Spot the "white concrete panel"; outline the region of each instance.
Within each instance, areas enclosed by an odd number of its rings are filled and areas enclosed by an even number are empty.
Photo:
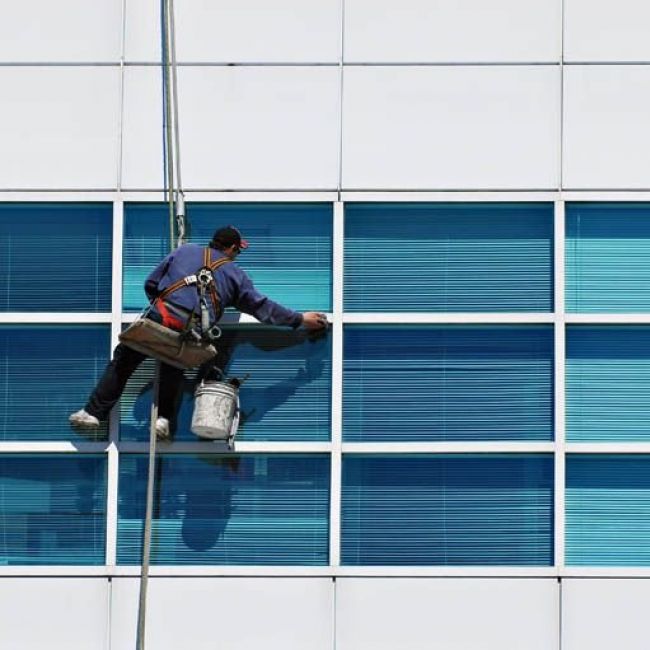
[[[188,189],[327,189],[336,187],[338,172],[338,134],[339,80],[337,68],[233,67],[202,67],[179,68],[179,104],[182,172],[183,184]],[[162,134],[159,72],[155,68],[141,69],[131,67],[126,71],[123,187],[128,188],[152,188],[161,186]]]
[[[340,22],[341,0],[204,0],[184,0],[175,4],[178,60],[182,62],[337,62],[340,54]],[[132,61],[160,61],[160,17],[158,0],[127,0],[126,37],[126,57]]]
[[[22,0],[15,2],[5,0],[2,4],[0,27],[0,62],[115,62],[119,61],[122,33],[122,0]]]
[[[129,66],[124,69],[124,98],[122,168],[122,187],[132,189],[149,189],[162,188],[165,182],[163,163],[163,121],[162,84],[160,68],[152,67]],[[180,163],[184,162],[182,151]]]
[[[349,189],[553,189],[559,184],[559,138],[560,74],[556,66],[506,66],[420,67],[354,67],[345,69],[343,97],[343,187]]]
[[[561,39],[561,0],[428,0],[347,0],[345,7],[345,39],[344,56],[346,62],[517,62],[546,62],[559,60]]]
[[[101,650],[107,649],[108,627],[108,580],[99,578],[5,578],[0,579],[0,648],[7,650]]]
[[[159,650],[177,650],[182,647],[197,650],[213,650],[218,647],[239,650],[331,650],[333,631],[333,589],[331,580],[315,578],[296,579],[286,578],[151,578],[149,584],[146,631],[147,646]],[[120,650],[134,647],[137,619],[139,580],[120,578],[113,581],[111,632],[111,650]]]
[[[650,21],[650,3],[646,0],[565,0],[565,42],[564,47],[565,61],[607,61],[611,62],[640,61],[650,61],[650,42],[648,28]]]
[[[0,104],[0,138],[3,154],[0,160],[0,189],[110,189],[116,187],[118,147],[119,95],[119,69],[114,67],[0,67],[0,86],[4,90]]]
[[[562,585],[562,624],[563,650],[611,650],[617,648],[628,650],[647,650],[650,636],[650,619],[648,615],[648,602],[650,602],[650,579],[564,579]]]
[[[440,648],[446,650],[558,650],[559,592],[556,580],[471,579],[429,578],[408,579],[394,578],[343,578],[337,580],[336,611],[337,631],[336,650],[428,650]]]
[[[650,123],[648,116],[650,109],[650,67],[640,66],[566,66],[564,72],[565,78],[564,107],[564,171],[563,186],[570,189],[650,189]]]

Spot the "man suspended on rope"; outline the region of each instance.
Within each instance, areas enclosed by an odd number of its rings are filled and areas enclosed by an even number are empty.
[[[232,306],[240,311],[251,315],[264,324],[305,328],[309,330],[321,330],[327,326],[326,315],[316,312],[297,312],[280,305],[257,291],[248,275],[233,262],[248,243],[234,225],[217,229],[207,248],[194,244],[186,244],[179,247],[162,260],[145,281],[145,291],[152,304],[147,317],[173,330],[189,330],[194,324],[206,335],[206,328],[214,327],[226,308]],[[86,429],[96,429],[108,416],[111,409],[119,399],[129,378],[146,357],[144,354],[120,343],[114,350],[113,357],[83,408],[69,416],[71,425]],[[156,422],[156,432],[159,439],[168,439],[170,435],[169,423],[174,414],[177,394],[183,378],[183,370],[162,362],[160,378],[159,416]],[[214,270],[207,284],[209,299],[205,301],[197,290],[197,270],[207,266]]]

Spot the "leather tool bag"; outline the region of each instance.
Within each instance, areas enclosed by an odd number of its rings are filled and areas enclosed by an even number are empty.
[[[184,340],[180,332],[172,330],[146,318],[139,318],[119,335],[120,342],[130,348],[175,367],[183,369],[194,368],[214,358],[218,351],[212,344],[202,341]]]

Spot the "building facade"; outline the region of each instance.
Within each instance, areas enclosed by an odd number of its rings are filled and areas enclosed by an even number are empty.
[[[263,292],[294,309],[327,311],[332,325],[326,338],[266,327],[234,312],[225,317],[221,360],[230,375],[252,374],[242,390],[243,423],[234,454],[189,433],[194,375],[187,373],[173,442],[160,444],[157,468],[146,647],[312,650],[595,650],[646,648],[645,604],[650,598],[650,216],[650,8],[638,0],[176,0],[181,168],[192,241],[206,243],[217,225],[236,223],[252,243],[239,262]],[[5,4],[0,29],[0,127],[4,152],[0,165],[0,647],[122,650],[134,647],[147,472],[148,424],[153,364],[141,366],[106,426],[90,437],[69,429],[66,415],[82,406],[124,328],[146,304],[141,281],[171,245],[165,194],[160,12],[158,0],[32,0]]]

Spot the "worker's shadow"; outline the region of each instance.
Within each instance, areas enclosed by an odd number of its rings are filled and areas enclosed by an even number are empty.
[[[238,440],[244,438],[248,428],[253,429],[272,411],[288,401],[302,387],[319,378],[329,364],[330,350],[329,338],[324,334],[316,335],[301,331],[261,328],[225,329],[218,345],[219,353],[214,364],[203,367],[193,376],[187,375],[179,396],[180,406],[176,421],[171,424],[177,440],[197,440],[190,430],[194,391],[198,382],[232,375],[240,377],[246,372],[251,372],[253,378],[242,386],[240,397],[242,413]],[[220,539],[226,545],[225,531],[229,520],[236,508],[236,496],[239,484],[248,479],[250,465],[254,459],[233,455],[202,454],[193,457],[192,469],[185,486],[184,511],[181,532],[183,543],[191,550],[211,555]],[[272,375],[278,376],[278,368],[288,367],[288,375],[275,383],[258,385],[254,381],[255,369],[261,362],[274,368]],[[146,421],[149,415],[151,382],[142,389],[134,407],[135,419]],[[224,450],[216,447],[217,452]]]
[[[318,379],[329,365],[330,343],[326,333],[316,334],[304,331],[275,328],[238,328],[225,329],[217,344],[218,354],[214,362],[203,367],[196,372],[186,372],[184,381],[178,392],[171,427],[174,441],[198,440],[190,431],[195,389],[202,380],[219,379],[223,376],[236,376],[241,378],[248,373],[252,375],[250,380],[246,381],[240,391],[241,414],[238,440],[246,440],[247,433],[254,434],[269,413],[289,401],[299,389]],[[138,437],[145,440],[148,436],[152,382],[148,381],[140,390],[133,406],[133,419],[140,424],[137,428]],[[274,384],[264,380],[270,376],[280,378]],[[287,375],[282,378],[282,368],[287,368]]]

